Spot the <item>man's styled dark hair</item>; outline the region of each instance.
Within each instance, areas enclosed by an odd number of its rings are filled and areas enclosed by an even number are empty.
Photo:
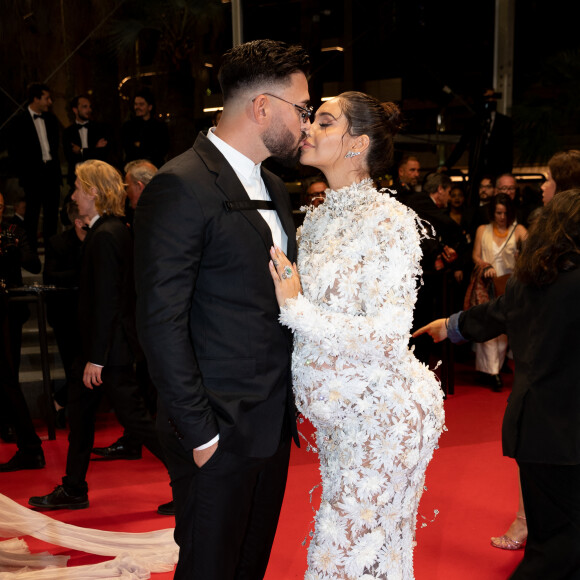
[[[224,54],[218,76],[223,95],[224,103],[234,96],[238,91],[252,86],[278,82],[288,82],[291,74],[298,72],[307,73],[310,58],[302,47],[295,45],[289,45],[283,42],[264,39],[249,42],[234,47]]]
[[[147,87],[142,87],[134,94],[134,99],[138,97],[142,98],[146,101],[148,105],[151,105],[154,109],[156,103],[152,91]]]
[[[415,161],[419,162],[419,160],[417,156],[410,154],[406,154],[401,157],[401,158],[397,164],[397,168],[399,169],[404,165],[410,161]]]
[[[46,84],[37,82],[32,82],[27,87],[27,94],[28,104],[30,104],[36,99],[41,99],[43,92],[50,92],[50,88]]]
[[[439,186],[444,188],[451,187],[452,182],[448,175],[441,173],[434,173],[427,174],[427,176],[423,185],[422,190],[429,195],[437,192]]]
[[[81,99],[85,99],[91,102],[91,97],[87,94],[81,94],[76,96],[71,100],[70,105],[71,110],[75,108],[78,108],[79,100]]]

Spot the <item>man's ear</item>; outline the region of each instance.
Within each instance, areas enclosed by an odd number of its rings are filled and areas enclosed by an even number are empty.
[[[264,124],[268,120],[271,115],[271,109],[270,105],[269,100],[266,95],[261,94],[263,95],[259,95],[252,100],[252,113],[254,121],[260,124]]]

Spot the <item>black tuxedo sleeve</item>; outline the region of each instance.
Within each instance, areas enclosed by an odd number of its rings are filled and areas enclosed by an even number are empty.
[[[505,294],[496,299],[473,307],[468,310],[461,313],[459,320],[459,330],[466,340],[478,342],[485,342],[494,338],[502,334],[506,333],[506,313]]]
[[[219,433],[216,417],[206,395],[200,370],[190,335],[190,320],[191,306],[198,276],[200,262],[204,251],[204,213],[191,187],[185,184],[181,178],[171,173],[163,173],[156,176],[148,186],[140,199],[135,218],[135,246],[136,256],[135,271],[137,295],[137,323],[140,342],[145,352],[153,381],[158,390],[160,401],[184,448],[190,450],[207,443]]]

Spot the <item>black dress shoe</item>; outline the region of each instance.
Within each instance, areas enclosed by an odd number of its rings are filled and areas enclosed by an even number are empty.
[[[51,493],[44,496],[34,496],[29,499],[28,503],[32,506],[49,510],[62,509],[83,509],[89,507],[88,494],[75,495],[69,494],[65,489],[63,485],[58,485]]]
[[[492,391],[496,392],[500,392],[501,391],[503,387],[503,383],[500,374],[495,374],[497,375],[489,375],[491,381]]]
[[[140,448],[133,448],[127,447],[124,443],[117,441],[108,447],[100,448],[93,448],[91,452],[105,459],[112,460],[120,459],[131,460],[137,460],[142,458],[142,452]]]
[[[21,470],[25,470],[40,469],[45,467],[45,460],[43,452],[41,451],[37,453],[28,453],[18,450],[14,456],[7,462],[0,465],[0,472],[11,472]]]
[[[175,510],[173,501],[167,503],[159,505],[157,511],[158,514],[163,515],[174,516],[175,514]]]

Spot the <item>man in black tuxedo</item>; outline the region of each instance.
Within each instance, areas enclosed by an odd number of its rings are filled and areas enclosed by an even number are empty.
[[[55,405],[58,405],[57,422],[64,423],[64,408],[67,403],[68,383],[73,380],[72,371],[74,362],[81,350],[80,329],[78,315],[78,300],[82,252],[82,244],[87,234],[84,222],[84,217],[80,215],[76,202],[71,199],[65,206],[68,218],[74,226],[52,237],[45,246],[45,258],[43,274],[43,280],[45,284],[58,286],[59,292],[47,294],[47,320],[53,329],[66,376],[66,384],[54,394]]]
[[[61,173],[58,156],[59,140],[59,125],[56,116],[50,112],[52,101],[49,87],[40,83],[32,83],[28,88],[28,108],[17,115],[11,125],[9,151],[20,185],[25,190],[27,206],[25,218],[25,227],[29,241],[36,248],[38,225],[41,207],[43,212],[43,235],[45,241],[56,233],[60,198]]]
[[[268,267],[271,246],[278,244],[294,262],[296,243],[290,200],[283,183],[260,165],[269,156],[295,163],[310,122],[309,94],[305,72],[309,59],[302,49],[276,41],[258,40],[235,47],[225,54],[219,74],[225,106],[218,127],[199,135],[193,147],[164,166],[142,193],[135,216],[138,331],[159,396],[157,423],[168,460],[176,512],[175,538],[181,549],[175,579],[259,580],[265,573],[284,494],[292,433],[296,430],[290,371],[291,336],[278,322],[279,311]]]
[[[122,143],[125,155],[125,163],[139,159],[147,159],[157,167],[161,167],[164,163],[169,149],[169,135],[166,123],[155,117],[155,101],[150,90],[143,88],[135,95],[133,104],[135,117],[124,123],[121,129]]]
[[[452,183],[449,177],[442,173],[433,173],[427,176],[421,193],[416,193],[408,198],[407,205],[417,213],[419,217],[435,229],[434,238],[424,238],[421,243],[423,254],[421,262],[423,273],[423,283],[418,292],[414,315],[413,328],[416,329],[424,325],[428,321],[446,312],[447,306],[444,302],[445,273],[449,271],[461,270],[461,264],[457,264],[457,254],[455,250],[462,241],[461,229],[445,210],[448,204]],[[433,344],[425,336],[410,340],[415,347],[415,356],[422,362],[428,365],[433,349]]]
[[[63,131],[63,147],[68,166],[67,181],[70,188],[74,191],[75,183],[75,168],[78,163],[90,159],[98,159],[109,162],[110,141],[109,130],[104,124],[92,120],[92,104],[90,98],[86,95],[78,95],[71,102],[71,109],[75,118],[74,122]]]
[[[44,496],[30,497],[29,504],[35,507],[50,509],[81,509],[89,506],[86,477],[94,440],[95,415],[103,393],[112,405],[120,423],[133,434],[157,457],[164,463],[163,453],[151,418],[138,391],[133,365],[136,348],[136,335],[134,324],[133,243],[128,227],[120,217],[124,212],[125,193],[121,177],[115,168],[99,160],[88,160],[77,166],[76,190],[72,197],[90,227],[84,242],[80,276],[79,313],[82,352],[73,365],[73,379],[69,384],[68,402],[70,431],[66,470],[66,475],[54,491]]]

